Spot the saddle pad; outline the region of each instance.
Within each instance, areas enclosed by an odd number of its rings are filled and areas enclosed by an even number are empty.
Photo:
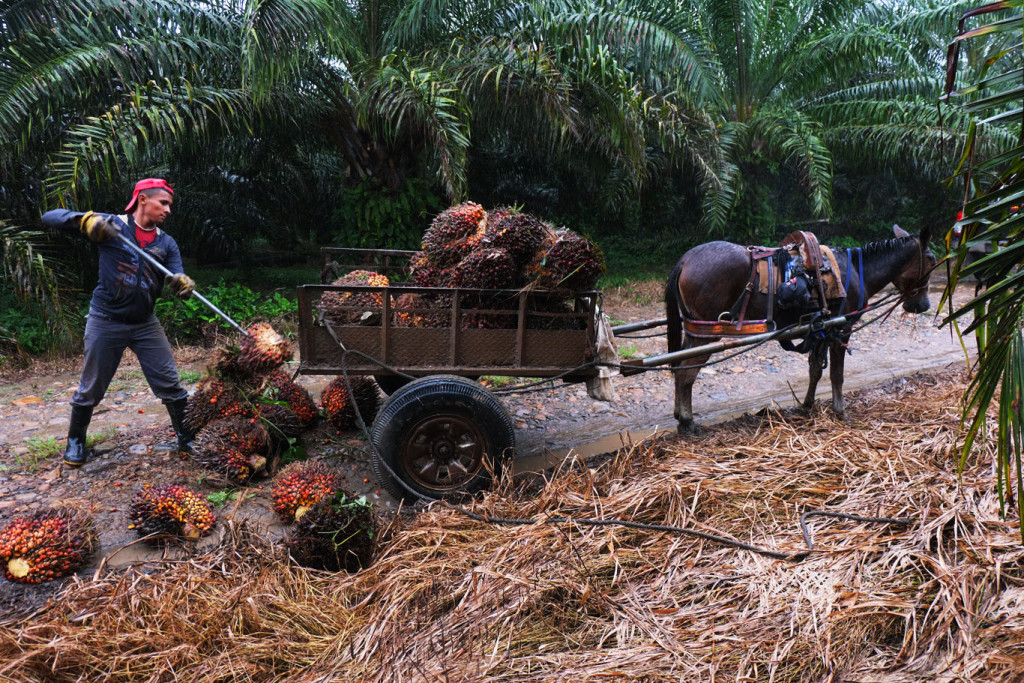
[[[826,266],[823,270],[822,275],[826,298],[830,300],[844,298],[846,294],[842,281],[838,264],[832,249],[826,246],[821,246],[820,249]],[[766,295],[769,290],[769,269],[768,258],[758,258],[756,262],[759,292]],[[782,280],[782,275],[778,267],[773,267],[776,291]],[[795,248],[790,251],[792,257],[799,257]]]

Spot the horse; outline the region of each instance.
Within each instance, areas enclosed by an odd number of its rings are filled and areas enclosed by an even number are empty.
[[[669,276],[665,292],[668,352],[672,352],[718,341],[721,337],[695,337],[683,334],[682,319],[715,321],[731,309],[749,287],[753,258],[747,247],[724,241],[713,241],[696,246],[682,255]],[[828,302],[831,316],[850,314],[854,321],[859,317],[855,313],[868,305],[870,299],[889,284],[893,284],[902,297],[904,311],[921,314],[929,309],[928,280],[937,260],[928,248],[928,231],[914,237],[894,224],[895,238],[870,243],[857,250],[835,250],[841,277],[846,289],[845,298]],[[809,386],[801,407],[807,411],[813,407],[816,388],[825,367],[827,346],[834,413],[842,420],[845,410],[842,390],[845,355],[853,324],[852,320],[838,331],[812,341],[808,352]],[[697,431],[692,413],[692,388],[701,366],[710,358],[710,354],[681,361],[674,365],[675,393],[674,413],[680,433]],[[768,294],[751,291],[742,319],[765,319],[769,310]],[[773,316],[777,329],[799,322],[801,313],[774,307]]]

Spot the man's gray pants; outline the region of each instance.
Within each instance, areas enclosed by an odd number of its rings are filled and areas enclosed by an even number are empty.
[[[154,395],[166,404],[187,397],[187,392],[181,385],[171,346],[162,327],[155,315],[143,323],[122,323],[90,315],[87,319],[84,338],[84,364],[78,389],[73,394],[71,403],[78,406],[94,407],[102,400],[117,370],[125,349],[131,349],[138,358],[143,373]]]

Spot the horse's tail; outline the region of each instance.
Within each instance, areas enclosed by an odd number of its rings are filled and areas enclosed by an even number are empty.
[[[682,317],[683,305],[679,292],[679,280],[682,268],[682,258],[680,258],[668,277],[665,290],[665,306],[667,322],[667,352],[679,351],[682,347]]]

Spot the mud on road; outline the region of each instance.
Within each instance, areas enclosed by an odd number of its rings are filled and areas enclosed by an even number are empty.
[[[63,467],[58,453],[67,431],[70,396],[77,384],[80,359],[38,365],[22,375],[9,378],[0,386],[0,527],[14,516],[59,502],[89,509],[96,521],[102,549],[81,575],[90,575],[101,562],[111,566],[182,552],[172,549],[158,551],[136,542],[125,517],[132,494],[143,484],[183,483],[217,501],[219,518],[251,519],[275,539],[286,533],[273,514],[269,478],[240,489],[227,489],[206,471],[176,454],[166,410],[151,394],[132,355],[128,353],[106,397],[96,411],[89,433],[105,436],[98,456],[79,470]],[[537,471],[561,461],[571,450],[584,457],[611,451],[659,432],[675,432],[671,373],[659,370],[627,378],[614,377],[618,401],[611,404],[590,399],[583,384],[558,384],[544,391],[502,394],[514,387],[496,378],[483,381],[500,396],[515,424],[519,455],[516,472]],[[769,407],[793,407],[804,395],[807,375],[806,356],[785,352],[774,342],[733,357],[719,356],[716,364],[703,370],[694,390],[694,409],[698,424],[718,422]],[[964,350],[954,336],[931,314],[910,316],[898,312],[853,334],[846,366],[846,393],[924,370],[934,371],[965,362]],[[337,469],[349,494],[365,496],[387,515],[399,506],[373,478],[361,433],[336,433],[322,422],[303,439],[309,456],[322,456]],[[606,291],[606,311],[613,321],[633,321],[663,317],[659,282]],[[26,612],[52,594],[61,582],[35,587],[0,582],[0,621]],[[640,357],[665,351],[665,338],[654,331],[618,340],[620,357]],[[210,349],[178,349],[179,367],[191,390],[208,360]],[[299,377],[315,398],[331,377]],[[831,399],[827,371],[819,386],[819,398]],[[940,284],[933,286],[932,304],[939,302]],[[967,288],[957,296],[957,304],[971,295]],[[199,545],[218,542],[216,533]]]

